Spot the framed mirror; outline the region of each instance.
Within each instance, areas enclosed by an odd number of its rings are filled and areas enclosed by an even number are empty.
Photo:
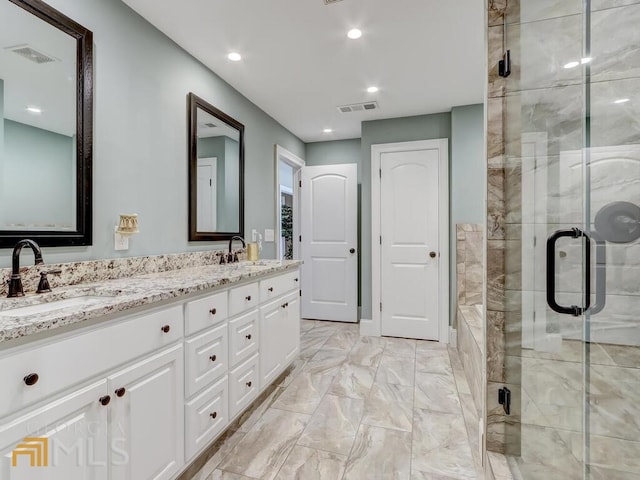
[[[189,107],[189,241],[206,241],[227,240],[236,235],[244,237],[244,125],[191,92],[188,99]]]
[[[32,238],[42,246],[90,245],[92,241],[92,102],[93,97],[92,32],[72,20],[40,0],[0,0],[0,17],[2,21],[0,38],[0,248],[11,247],[20,239]]]

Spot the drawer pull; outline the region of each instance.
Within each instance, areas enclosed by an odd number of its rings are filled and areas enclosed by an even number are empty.
[[[32,373],[27,375],[23,378],[24,382],[27,386],[31,386],[35,385],[38,381],[39,379],[39,375],[35,373]]]
[[[252,336],[253,335],[249,334],[245,336],[247,340],[251,340]]]
[[[114,393],[116,394],[116,396],[120,398],[124,396],[126,392],[126,389],[123,387],[116,389]]]
[[[249,295],[245,297],[246,301],[251,301],[251,297],[252,299],[251,295]]]
[[[212,362],[215,362],[217,359],[217,355],[213,355],[209,357]]]
[[[212,315],[215,315],[217,313],[217,309],[215,308],[211,308],[213,309],[210,309],[209,313]]]
[[[269,292],[273,292],[274,288],[273,290],[273,287],[269,287],[268,290]]]
[[[168,333],[170,330],[170,326],[168,325],[164,325],[166,326],[161,327],[161,329],[164,333]]]
[[[246,386],[250,388],[252,386],[252,382],[250,381],[248,382],[246,382]]]
[[[214,412],[210,414],[210,417],[214,419],[217,417],[217,412]]]
[[[111,398],[109,395],[105,395],[107,396],[104,396],[99,399],[99,403],[103,406],[106,406],[110,404]]]

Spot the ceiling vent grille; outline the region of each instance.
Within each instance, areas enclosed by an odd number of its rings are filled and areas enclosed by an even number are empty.
[[[370,111],[379,109],[377,102],[373,101],[374,102],[369,102],[357,104],[344,105],[336,107],[341,113],[360,112]]]
[[[337,3],[343,0],[324,0],[324,4],[327,5],[329,5]]]
[[[7,47],[6,46],[6,50],[11,51],[24,58],[37,64],[42,64],[54,62],[59,61],[59,59],[49,55],[37,50],[25,44],[15,46]]]

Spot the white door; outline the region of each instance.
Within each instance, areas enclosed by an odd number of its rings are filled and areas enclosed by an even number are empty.
[[[123,465],[114,465],[111,480],[167,480],[173,478],[183,464],[184,454],[184,423],[183,350],[180,344],[166,351],[144,360],[108,378],[109,389],[112,394],[111,441],[128,453],[129,461]]]
[[[301,246],[303,263],[301,272],[302,280],[302,300],[301,309],[303,318],[349,322],[357,322],[357,164],[345,164],[343,165],[307,166],[302,169],[301,203]]]
[[[441,208],[443,179],[446,179],[446,172],[442,172],[448,160],[446,146],[439,141],[431,142],[412,142],[379,152],[375,164],[379,165],[378,175],[380,248],[375,250],[379,253],[379,287],[381,335],[432,340],[440,340],[443,311],[448,310],[448,304],[441,305],[444,285],[448,291],[448,278],[441,278],[441,266],[448,267],[446,243],[443,239],[440,224],[443,216],[448,217],[446,209]],[[444,247],[445,257],[440,256]]]
[[[81,389],[62,399],[50,402],[46,405],[22,417],[10,422],[5,422],[0,428],[0,480],[107,480],[108,474],[107,463],[108,459],[107,424],[108,406],[104,406],[98,401],[107,395],[106,381],[104,380]],[[121,456],[113,460],[122,460]]]
[[[217,215],[216,187],[217,183],[217,157],[203,158],[198,159],[197,170],[197,232],[211,232],[216,231]]]

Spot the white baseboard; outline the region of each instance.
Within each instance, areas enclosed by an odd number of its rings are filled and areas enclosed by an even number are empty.
[[[360,319],[360,336],[380,336],[380,332],[375,327],[372,319]]]
[[[456,348],[457,346],[457,330],[450,326],[449,329],[449,343],[451,347]]]

